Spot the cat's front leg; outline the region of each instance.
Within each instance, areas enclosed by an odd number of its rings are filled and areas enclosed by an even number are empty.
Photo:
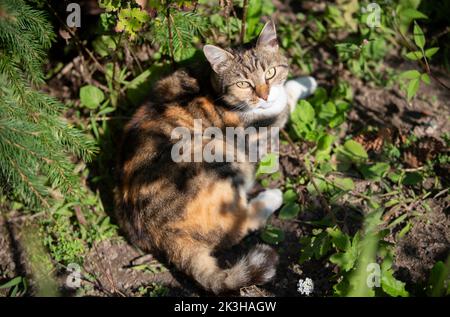
[[[280,208],[283,202],[283,197],[281,189],[268,189],[258,194],[258,195],[254,198],[249,201],[250,218],[251,221],[250,230],[256,230],[260,228],[265,224],[267,220],[274,212]]]
[[[300,77],[289,80],[284,84],[284,86],[287,96],[287,103],[290,109],[291,114],[296,106],[299,99],[303,99],[309,96],[314,93],[317,87],[317,83],[315,79],[309,76]]]

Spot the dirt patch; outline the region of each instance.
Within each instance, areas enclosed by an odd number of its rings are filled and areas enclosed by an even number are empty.
[[[10,233],[7,225],[3,218],[0,218],[0,284],[4,283],[16,276],[17,276],[17,269],[12,248],[13,241],[11,239]],[[0,289],[0,296],[6,296],[7,290]]]
[[[418,217],[414,218],[412,230],[403,238],[399,241],[396,247],[396,261],[395,263],[398,268],[398,275],[403,280],[416,283],[421,283],[425,282],[433,265],[438,261],[445,261],[450,253],[450,222],[448,201],[446,209],[442,205],[446,204],[441,201],[441,205],[430,200],[431,210]]]

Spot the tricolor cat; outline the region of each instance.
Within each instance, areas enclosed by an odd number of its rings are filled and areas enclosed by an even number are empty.
[[[255,163],[250,161],[220,162],[175,162],[171,156],[171,150],[176,141],[170,137],[174,128],[181,127],[193,130],[195,120],[201,120],[203,129],[216,127],[224,131],[228,127],[283,127],[298,99],[311,93],[315,88],[315,81],[308,77],[286,82],[288,74],[288,61],[279,50],[274,23],[269,21],[263,29],[254,47],[235,49],[224,49],[211,45],[205,45],[203,51],[210,66],[210,75],[203,73],[203,78],[211,78],[203,83],[201,76],[194,76],[190,70],[179,70],[158,82],[149,101],[139,108],[126,127],[118,161],[118,185],[116,191],[117,217],[122,230],[134,244],[146,251],[160,251],[180,270],[191,276],[204,288],[217,294],[255,284],[264,284],[275,276],[278,257],[273,249],[263,244],[256,245],[249,253],[229,268],[221,268],[212,254],[218,249],[236,244],[251,231],[259,229],[282,204],[282,192],[278,189],[268,189],[249,200],[246,195],[254,183]]]

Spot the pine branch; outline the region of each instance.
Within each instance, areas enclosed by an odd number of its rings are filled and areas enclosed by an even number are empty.
[[[33,88],[44,81],[42,65],[54,35],[44,15],[26,5],[24,1],[2,0],[0,4],[0,93],[0,177],[1,191],[12,199],[21,200],[31,207],[49,207],[49,192],[59,190],[67,199],[81,191],[80,179],[74,172],[75,167],[69,156],[74,154],[87,161],[91,159],[97,150],[95,142],[60,116],[67,108],[55,99]]]

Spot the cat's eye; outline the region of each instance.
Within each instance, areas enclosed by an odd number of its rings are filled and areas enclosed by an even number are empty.
[[[249,83],[244,81],[241,81],[236,83],[237,87],[244,89],[245,88],[249,88],[250,86],[250,84]]]
[[[275,75],[276,74],[276,70],[275,67],[270,68],[266,73],[265,76],[266,81],[267,80],[272,79]]]

